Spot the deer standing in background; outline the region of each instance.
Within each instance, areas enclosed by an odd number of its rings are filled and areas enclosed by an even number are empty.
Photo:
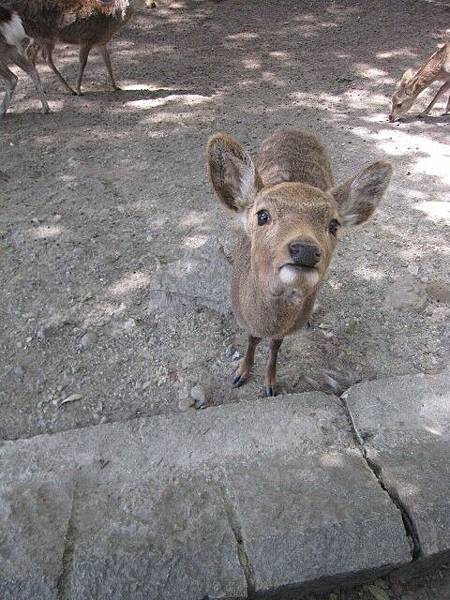
[[[284,337],[294,333],[306,324],[311,315],[320,284],[324,277],[337,242],[338,231],[342,226],[355,225],[366,221],[375,210],[387,187],[392,173],[391,163],[383,161],[376,162],[339,186],[335,186],[328,154],[315,136],[301,131],[289,130],[277,132],[264,141],[255,163],[237,141],[226,134],[218,133],[208,141],[209,176],[221,204],[239,217],[243,224],[244,231],[235,253],[231,290],[232,305],[239,324],[249,332],[247,351],[232,381],[234,387],[241,386],[248,379],[254,360],[255,349],[262,338],[270,338],[270,350],[265,376],[265,396],[275,395],[277,355]]]
[[[445,114],[450,114],[450,42],[448,42],[434,53],[431,56],[416,72],[414,69],[408,69],[403,75],[397,89],[393,95],[391,112],[389,115],[389,121],[393,122],[410,110],[419,94],[437,80],[444,81],[444,83],[439,89],[429,104],[421,114],[422,117],[429,113],[440,96],[448,91],[449,95],[446,107]]]
[[[114,33],[118,31],[129,21],[138,5],[145,5],[145,0],[0,0],[0,3],[9,2],[21,17],[26,31],[36,41],[30,50],[30,59],[35,62],[38,52],[42,51],[50,67],[64,86],[70,93],[81,95],[81,87],[84,71],[90,51],[94,46],[98,47],[102,56],[114,90],[120,89],[116,84],[112,69],[110,57],[107,45]],[[57,41],[80,46],[79,58],[80,66],[75,90],[69,85],[55,65],[53,59],[53,52]]]
[[[5,79],[7,87],[3,101],[0,107],[0,119],[4,116],[9,107],[18,79],[16,75],[7,66],[14,64],[18,66],[30,76],[34,83],[42,104],[42,112],[48,113],[49,109],[39,76],[34,66],[27,58],[24,48],[26,43],[29,39],[25,31],[21,20],[18,14],[14,11],[0,6],[0,76]]]

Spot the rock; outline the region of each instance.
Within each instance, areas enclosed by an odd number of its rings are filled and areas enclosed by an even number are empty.
[[[191,390],[190,394],[191,398],[195,401],[195,407],[197,409],[206,407],[206,396],[205,389],[200,384],[196,384]]]
[[[97,337],[95,333],[93,332],[86,332],[82,337],[80,341],[80,345],[82,349],[87,349],[92,346],[97,342]]]
[[[388,292],[385,299],[385,307],[389,309],[391,308],[399,310],[414,310],[419,311],[423,309],[427,301],[427,297],[424,286],[414,277],[408,274],[401,277],[394,282]]]
[[[450,445],[450,375],[449,371],[436,375],[412,375],[378,380],[355,385],[348,392],[346,400],[355,428],[363,444],[368,457],[378,470],[383,483],[393,496],[399,499],[413,525],[413,536],[417,553],[431,562],[450,552],[450,505],[449,501],[450,475],[449,449]]]

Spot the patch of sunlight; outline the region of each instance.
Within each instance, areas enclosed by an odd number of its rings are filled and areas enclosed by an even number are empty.
[[[347,91],[343,96],[343,97],[349,107],[356,109],[364,108],[370,106],[379,106],[381,105],[386,106],[386,110],[388,111],[388,101],[383,94],[377,94],[370,90],[365,90],[360,89],[356,90]]]
[[[117,282],[110,286],[110,292],[114,295],[121,295],[136,291],[144,288],[150,283],[150,279],[149,275],[141,271],[134,273],[130,273],[126,275],[121,279]]]
[[[362,267],[357,267],[353,270],[358,277],[367,281],[380,281],[384,279],[385,275],[382,271],[366,266]]]
[[[271,51],[273,52],[269,52],[269,56],[282,60],[286,60],[289,59],[289,53],[288,53],[284,51]]]
[[[202,235],[196,235],[188,238],[184,241],[184,245],[189,248],[194,249],[200,248],[201,246],[205,245],[208,240],[208,236]]]
[[[120,88],[124,91],[173,91],[178,88],[172,87],[165,87],[157,85],[145,84],[122,84]]]
[[[405,48],[407,49],[401,49],[383,52],[379,52],[375,55],[377,59],[381,59],[381,60],[399,57],[407,57],[416,58],[417,55],[410,50],[411,49]]]
[[[56,237],[61,235],[62,231],[61,227],[57,226],[45,225],[47,226],[42,226],[29,230],[32,237],[37,238],[45,239],[46,238]]]
[[[368,64],[362,63],[358,63],[354,66],[358,75],[367,79],[373,80],[379,83],[394,84],[395,80],[385,71],[377,68],[375,68]]]
[[[249,59],[243,59],[242,62],[243,67],[248,70],[253,70],[260,69],[261,67],[261,63],[259,60],[255,59],[247,58]]]
[[[336,453],[326,453],[321,455],[320,459],[320,463],[325,467],[343,467],[344,465],[342,456]]]
[[[439,427],[434,427],[427,425],[425,425],[424,428],[426,431],[434,435],[439,436],[441,437],[443,434],[443,430]]]
[[[259,34],[252,32],[242,32],[235,34],[231,34],[227,36],[226,35],[226,39],[233,40],[252,40],[257,39],[259,38]]]
[[[203,103],[212,101],[212,97],[193,94],[175,94],[159,98],[145,99],[126,102],[124,106],[146,110],[145,109],[153,108],[163,106],[169,103],[175,102],[176,103],[180,103],[187,106],[198,105]]]
[[[414,207],[427,215],[427,217],[434,221],[444,220],[450,223],[450,202],[440,201],[423,201]]]

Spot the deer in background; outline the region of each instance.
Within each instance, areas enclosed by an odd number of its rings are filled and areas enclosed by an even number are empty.
[[[42,104],[42,112],[48,113],[49,109],[39,76],[33,64],[27,59],[25,51],[25,46],[29,39],[25,31],[21,20],[18,14],[14,11],[0,6],[0,76],[4,78],[7,86],[5,94],[0,110],[0,118],[4,117],[9,107],[18,79],[16,75],[7,66],[14,64],[18,66],[30,76],[34,83]]]
[[[114,90],[120,89],[116,84],[112,69],[110,56],[107,45],[114,33],[120,30],[131,18],[137,6],[145,6],[145,0],[0,0],[1,3],[9,1],[21,17],[26,31],[35,41],[29,52],[30,58],[34,63],[40,50],[51,68],[65,88],[71,93],[81,95],[81,88],[84,71],[90,51],[94,46],[98,47],[102,56]],[[79,46],[79,71],[75,90],[69,85],[55,65],[53,59],[53,51],[58,41]]]
[[[429,114],[434,105],[441,95],[448,91],[449,95],[446,107],[445,114],[450,114],[450,42],[448,42],[429,57],[429,59],[416,71],[413,69],[408,69],[403,75],[397,89],[394,94],[392,100],[392,107],[389,116],[389,121],[393,122],[410,110],[419,94],[437,80],[444,81],[444,83],[439,89],[429,104],[421,114],[423,116]]]
[[[209,140],[208,147],[209,176],[220,203],[242,221],[243,233],[235,253],[231,289],[232,306],[238,322],[249,334],[246,354],[232,380],[232,385],[237,388],[246,382],[253,366],[255,349],[263,337],[270,339],[270,350],[265,375],[265,396],[275,395],[277,353],[285,336],[295,333],[309,321],[321,282],[324,278],[336,245],[340,228],[363,223],[372,215],[386,190],[392,174],[391,162],[377,161],[340,185],[335,186],[329,157],[325,149],[314,135],[296,130],[281,130],[265,140],[255,162],[236,140],[226,134],[218,133]]]

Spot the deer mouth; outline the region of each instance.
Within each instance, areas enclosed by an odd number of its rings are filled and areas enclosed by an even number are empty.
[[[316,267],[307,266],[294,263],[286,263],[279,269],[279,276],[282,282],[288,285],[293,284],[300,281],[300,279],[305,280],[312,286],[317,284],[320,278],[318,268]]]

